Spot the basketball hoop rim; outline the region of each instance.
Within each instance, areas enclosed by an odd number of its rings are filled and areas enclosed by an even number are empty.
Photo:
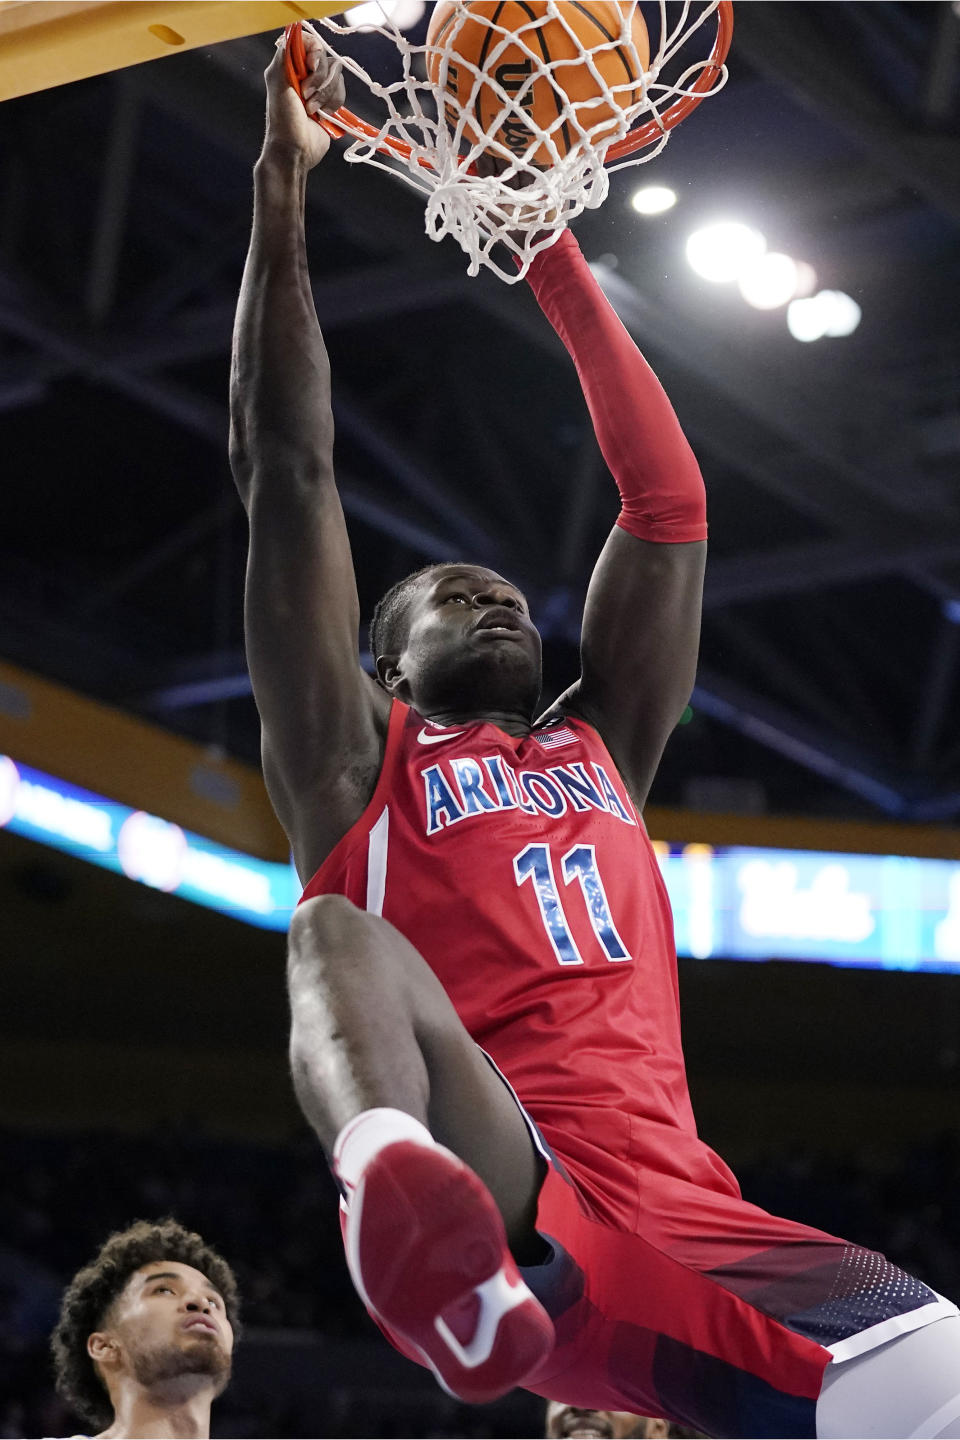
[[[701,102],[713,88],[729,53],[733,31],[733,0],[719,0],[716,11],[717,30],[713,48],[690,90],[658,119],[650,121],[611,144],[604,157],[604,165],[615,162],[655,142],[682,122]],[[347,136],[375,141],[378,151],[407,162],[411,157],[411,147],[406,142],[387,136],[345,107],[341,107],[330,117],[320,115],[312,117],[335,139]],[[284,62],[288,80],[302,100],[301,84],[308,74],[300,20],[285,27]],[[434,170],[427,159],[418,156],[419,164],[425,169]],[[477,174],[475,165],[467,167],[468,174]]]
[[[674,128],[690,114],[712,90],[724,64],[731,45],[733,32],[733,0],[720,0],[716,12],[717,30],[712,51],[689,92],[665,111],[661,119],[651,121],[626,135],[609,147],[604,158],[605,166],[656,142],[666,132]]]
[[[334,138],[339,139],[349,136],[360,139],[367,138],[377,141],[376,148],[383,153],[392,154],[404,160],[409,160],[412,148],[404,142],[388,136],[383,137],[377,129],[345,107],[340,107],[331,117],[316,115],[311,117]],[[307,76],[306,54],[302,36],[302,21],[296,21],[285,27],[284,62],[287,79],[302,101],[301,85]],[[425,168],[432,169],[428,162],[421,158],[419,163]]]

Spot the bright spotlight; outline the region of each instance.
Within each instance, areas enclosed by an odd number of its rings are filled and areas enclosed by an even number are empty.
[[[789,304],[787,311],[787,325],[789,332],[794,339],[806,343],[821,339],[825,333],[818,296],[802,299],[796,299]]]
[[[797,294],[798,264],[788,255],[776,252],[768,252],[761,255],[739,274],[738,283],[743,298],[754,307],[762,310],[775,309],[787,304]]]
[[[643,215],[655,215],[665,212],[674,206],[678,199],[676,192],[669,187],[656,185],[647,185],[637,190],[632,196],[631,203],[634,210]]]
[[[370,3],[364,3],[351,7],[344,12],[344,18],[349,25],[362,30],[385,24],[389,19],[399,30],[406,30],[413,27],[423,16],[425,8],[424,0],[370,0]]]
[[[794,294],[796,298],[805,298],[813,295],[816,291],[818,278],[815,269],[806,261],[797,261],[797,282]]]
[[[686,244],[687,261],[699,276],[714,283],[729,282],[734,280],[763,254],[766,248],[766,238],[756,230],[737,222],[718,222],[691,233]]]
[[[829,296],[829,308],[825,333],[831,337],[844,337],[853,333],[859,325],[862,315],[861,308],[853,298],[843,292],[835,291],[820,292],[825,296]]]
[[[822,291],[812,297],[791,301],[787,311],[787,324],[791,335],[797,340],[805,343],[820,339],[825,336],[838,337],[849,335],[858,327],[862,313],[860,307],[850,296],[838,291]]]

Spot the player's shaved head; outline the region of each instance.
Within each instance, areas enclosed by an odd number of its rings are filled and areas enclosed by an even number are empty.
[[[444,561],[430,564],[412,572],[394,584],[377,602],[369,629],[369,646],[373,662],[384,655],[400,653],[406,641],[411,601],[421,586],[446,572],[462,572],[466,576],[477,575],[503,579],[485,567],[461,561]]]
[[[446,562],[423,568],[398,583],[379,603],[371,631],[371,646],[379,683],[391,694],[425,715],[468,713],[532,718],[541,688],[541,637],[530,619],[525,598],[517,586],[486,566],[461,562]]]
[[[424,578],[445,564],[453,566],[459,562],[442,562],[425,566],[396,582],[377,602],[369,630],[369,645],[374,664],[380,656],[400,652],[405,641],[410,600]]]

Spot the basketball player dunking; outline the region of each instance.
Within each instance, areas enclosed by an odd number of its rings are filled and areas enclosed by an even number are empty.
[[[660,1415],[716,1436],[960,1435],[960,1317],[953,1305],[873,1252],[746,1205],[727,1166],[697,1138],[684,1076],[670,909],[640,812],[663,747],[693,687],[707,526],[701,475],[664,392],[605,301],[569,232],[534,262],[528,278],[541,307],[574,359],[602,451],[620,489],[624,507],[595,567],[582,620],[582,676],[537,720],[541,643],[518,588],[478,563],[440,563],[402,581],[380,601],[372,629],[376,682],[358,664],[359,601],[333,470],[329,367],[312,301],[304,240],[304,185],[330,143],[287,84],[280,54],[267,71],[267,137],[256,168],[253,234],[239,303],[232,370],[232,465],[251,526],[245,614],[249,663],[262,723],[265,778],[307,888],[290,931],[291,1062],[297,1095],[340,1180],[347,1261],[360,1296],[393,1343],[466,1401],[487,1401],[517,1384],[569,1405]],[[337,86],[307,35],[313,77],[304,84],[306,110],[338,103]]]

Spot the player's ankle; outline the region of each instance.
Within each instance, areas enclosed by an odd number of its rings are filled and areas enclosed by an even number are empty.
[[[401,1141],[408,1141],[432,1148],[436,1143],[425,1125],[407,1112],[389,1107],[377,1107],[359,1113],[344,1125],[334,1143],[332,1158],[334,1172],[349,1194],[354,1190],[368,1165],[386,1146]]]

